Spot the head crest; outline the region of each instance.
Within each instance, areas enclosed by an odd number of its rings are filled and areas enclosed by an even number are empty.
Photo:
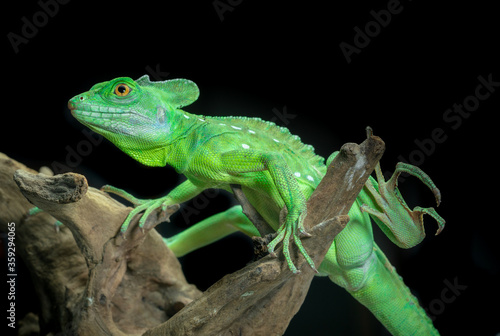
[[[191,104],[196,101],[199,95],[199,90],[196,84],[190,80],[184,79],[176,79],[161,81],[151,82],[148,75],[145,75],[136,80],[136,83],[142,86],[148,86],[163,90],[168,97],[168,102],[175,108],[180,108]]]

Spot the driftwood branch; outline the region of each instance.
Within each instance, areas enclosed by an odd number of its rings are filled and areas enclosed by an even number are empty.
[[[25,251],[22,256],[33,274],[34,279],[42,284],[38,293],[42,303],[41,323],[46,333],[58,331],[79,335],[257,335],[282,335],[303,302],[314,273],[295,246],[291,247],[292,260],[302,274],[292,275],[279,248],[276,257],[267,256],[220,280],[202,294],[186,282],[176,259],[153,228],[159,222],[166,220],[175,208],[168,209],[166,213],[156,212],[149,219],[144,233],[137,227],[138,215],[131,224],[125,241],[118,233],[122,222],[130,210],[100,191],[87,186],[85,177],[75,174],[50,177],[37,175],[23,167],[16,166],[11,159],[1,157],[0,177],[15,174],[16,183],[27,199],[47,213],[22,219],[31,205],[17,195],[16,200],[19,205],[14,212],[5,212],[9,221],[18,220],[18,244],[23,244]],[[309,201],[305,227],[312,236],[303,240],[303,245],[318,267],[334,238],[348,221],[347,212],[383,153],[384,145],[380,139],[372,136],[360,145],[346,144],[330,166],[326,175]],[[58,235],[54,233],[49,213],[65,224]],[[19,193],[10,181],[9,193]]]
[[[247,216],[257,229],[262,237],[263,237],[274,232],[272,228],[258,212],[248,200],[242,190],[240,185],[236,185],[232,184],[231,187],[234,196],[238,201],[242,207],[243,213]]]
[[[68,335],[141,335],[147,330],[165,321],[202,293],[187,283],[177,259],[165,245],[160,235],[154,229],[143,233],[136,226],[138,217],[131,225],[125,241],[117,232],[130,209],[117,202],[99,190],[88,187],[84,177],[76,174],[67,174],[50,177],[39,174],[0,154],[0,195],[8,197],[1,204],[2,223],[16,222],[16,250],[30,270],[37,293],[41,303],[39,321],[41,335],[61,333]],[[26,217],[28,210],[33,207],[26,199],[44,210],[42,214]],[[158,213],[151,217],[151,221],[164,220],[169,214]],[[57,234],[54,228],[54,217],[64,223]],[[14,184],[13,175],[19,188]]]

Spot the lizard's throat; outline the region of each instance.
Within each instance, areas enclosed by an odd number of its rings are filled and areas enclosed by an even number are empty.
[[[133,112],[123,112],[119,113],[107,112],[90,112],[87,110],[80,110],[72,109],[71,113],[77,120],[95,132],[102,135],[131,157],[143,164],[149,166],[165,166],[168,149],[168,143],[164,140],[168,138],[170,128],[168,124],[159,125],[153,124],[149,118]]]

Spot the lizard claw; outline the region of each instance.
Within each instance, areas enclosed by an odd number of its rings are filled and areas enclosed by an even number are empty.
[[[306,238],[312,236],[304,230],[302,226],[303,219],[305,218],[305,210],[300,213],[293,216],[293,212],[288,212],[286,220],[280,227],[277,232],[277,236],[268,244],[268,251],[273,257],[277,255],[274,250],[278,243],[283,242],[283,254],[291,272],[298,275],[300,272],[291,259],[289,248],[290,240],[293,235],[293,240],[299,251],[303,256],[311,268],[317,273],[318,273],[314,263],[303,246],[300,239],[300,235],[305,235]],[[300,234],[296,234],[298,230]]]
[[[61,221],[57,220],[54,223],[54,229],[56,233],[59,233],[60,231],[60,227],[64,225]]]
[[[300,238],[308,238],[312,237],[312,235],[304,230],[303,229],[299,231],[299,234]]]
[[[28,210],[28,212],[27,216],[33,216],[40,213],[44,212],[43,210],[38,207],[33,207]],[[58,233],[60,232],[60,227],[64,225],[61,221],[57,220],[56,220],[53,225],[55,232]]]
[[[436,188],[432,188],[431,190],[435,197],[436,203],[438,205],[436,205],[438,208],[441,202],[441,194],[439,189],[435,187]]]
[[[145,229],[149,229],[149,227],[146,227],[146,222],[148,218],[153,212],[159,208],[164,212],[168,210],[169,203],[167,199],[167,196],[162,198],[156,199],[139,199],[133,196],[129,193],[123,190],[109,185],[105,185],[100,190],[117,195],[125,199],[130,202],[134,205],[134,209],[132,209],[126,218],[120,229],[120,232],[123,238],[125,237],[125,232],[126,232],[131,221],[134,217],[142,212],[144,212],[142,216],[139,221],[139,228],[144,235]]]
[[[28,216],[32,216],[43,212],[43,210],[37,207],[33,207],[28,210]]]
[[[407,173],[418,178],[432,191],[438,206],[441,204],[441,194],[439,190],[428,175],[419,168],[410,164],[399,162],[396,166],[396,170],[387,182],[384,179],[378,163],[375,170],[377,176],[378,188],[375,187],[370,179],[365,185],[371,198],[361,206],[361,210],[368,213],[374,217],[377,223],[392,242],[403,248],[409,248],[414,246],[421,242],[425,236],[423,220],[423,215],[426,214],[435,219],[438,225],[437,235],[445,228],[445,220],[438,214],[434,208],[423,208],[418,206],[411,210],[404,200],[398,188],[398,178],[401,173]]]

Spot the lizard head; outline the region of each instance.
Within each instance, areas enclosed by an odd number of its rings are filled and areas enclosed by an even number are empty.
[[[120,77],[107,82],[96,84],[88,91],[74,97],[68,102],[68,106],[73,116],[80,122],[105,137],[130,156],[147,165],[163,165],[159,156],[164,148],[172,140],[172,135],[181,114],[177,112],[179,108],[190,104],[196,100],[199,94],[198,88],[194,82],[184,79],[176,79],[158,82],[151,82],[146,74],[135,81],[127,77]]]

